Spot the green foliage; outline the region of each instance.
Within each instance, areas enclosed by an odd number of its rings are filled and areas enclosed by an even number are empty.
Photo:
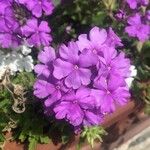
[[[35,80],[34,74],[32,72],[28,73],[30,72],[20,72],[22,73],[18,73],[17,76],[16,76],[12,78],[12,82],[15,84],[20,84],[21,85],[26,89],[31,89]]]
[[[47,143],[50,141],[50,137],[43,131],[44,129],[49,123],[48,121],[43,114],[41,104],[37,103],[39,102],[28,103],[25,112],[22,114],[17,114],[11,109],[13,102],[12,98],[10,94],[7,90],[2,88],[0,91],[0,142],[4,142],[5,138],[4,139],[3,131],[9,131],[11,130],[13,134],[12,139],[15,140],[19,140],[22,142],[28,142],[28,149],[30,150],[34,150],[36,146],[37,143]],[[22,72],[24,73],[20,73],[14,78],[12,78],[13,82],[13,83],[22,85],[26,90],[30,90],[32,87],[34,81],[34,77],[33,73],[28,73]]]
[[[10,120],[8,115],[10,114],[8,114],[9,110],[8,112],[9,106],[11,104],[10,100],[10,96],[8,92],[5,90],[2,91],[0,91],[0,144],[2,141],[3,143],[5,139],[3,134],[2,131],[8,124],[8,123]]]
[[[102,138],[104,135],[107,135],[107,133],[104,129],[103,127],[99,126],[96,126],[92,127],[85,127],[81,135],[81,139],[82,138],[86,139],[93,149],[94,145],[94,141],[96,140],[99,140],[101,143],[103,141]]]

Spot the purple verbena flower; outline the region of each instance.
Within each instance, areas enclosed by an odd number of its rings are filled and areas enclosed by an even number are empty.
[[[117,75],[111,75],[111,73],[108,77],[104,76],[101,76],[96,79],[94,83],[95,88],[98,88],[92,90],[92,95],[95,96],[97,102],[97,106],[100,106],[101,112],[105,114],[106,113],[111,113],[115,111],[116,104],[117,105],[122,105],[126,104],[130,97],[129,89],[126,86],[126,84],[123,78]]]
[[[130,60],[126,58],[124,52],[118,53],[116,47],[122,45],[120,39],[114,32],[110,27],[108,31],[104,29],[100,29],[97,27],[95,27],[90,30],[89,39],[86,34],[79,35],[78,41],[74,42],[69,42],[67,46],[62,44],[55,54],[53,47],[45,47],[43,51],[40,52],[38,57],[40,64],[36,65],[35,70],[37,74],[38,78],[34,86],[34,95],[39,98],[43,102],[46,115],[54,115],[56,119],[61,119],[65,120],[74,126],[75,132],[82,128],[80,127],[87,126],[97,125],[102,122],[105,113],[110,113],[114,112],[117,105],[123,105],[127,103],[130,97],[129,88],[126,83],[126,79],[130,76]]]
[[[34,85],[34,96],[35,94],[38,98],[42,98],[46,107],[50,107],[51,106],[56,102],[58,102],[62,96],[63,93],[68,91],[68,89],[63,85],[62,81],[59,81],[53,78],[54,79],[52,79],[48,81],[41,79],[37,80]]]
[[[134,16],[130,17],[129,16],[128,23],[129,25],[125,28],[125,32],[127,32],[129,36],[133,37],[137,37],[140,41],[145,41],[149,39],[150,30],[150,26],[147,25],[142,23],[141,17],[137,12]]]
[[[118,19],[121,20],[126,18],[126,12],[120,9],[119,9],[115,16],[117,20]]]
[[[15,47],[21,46],[18,44],[20,44],[25,41],[25,37],[29,45],[33,45],[38,47],[41,46],[49,46],[52,39],[50,35],[50,29],[47,22],[46,21],[36,20],[28,9],[26,3],[31,3],[29,4],[38,3],[35,8],[35,9],[41,5],[41,7],[45,12],[46,15],[51,14],[52,8],[53,7],[51,1],[45,0],[34,0],[30,1],[24,0],[0,0],[0,43],[3,48]],[[38,14],[40,11],[40,7],[37,12]],[[34,11],[36,10],[32,9],[34,13]],[[7,40],[4,39],[7,37]]]
[[[47,22],[45,21],[40,22],[40,24],[38,24],[38,20],[34,19],[29,19],[31,20],[28,20],[26,25],[22,27],[22,31],[25,36],[27,37],[27,43],[28,41],[29,45],[33,45],[38,47],[42,45],[45,46],[49,46],[49,45],[52,40],[52,38],[49,33],[50,33],[51,29],[49,27]]]
[[[122,51],[119,55],[117,55],[117,51],[113,48],[105,47],[103,47],[103,51],[102,56],[98,57],[100,58],[100,62],[98,67],[100,68],[99,71],[99,75],[103,75],[107,76],[109,74],[115,74],[115,75],[117,74],[123,77],[128,77],[130,73],[130,69],[129,71],[130,65],[130,60],[126,58],[125,59],[125,55]]]
[[[138,6],[139,5],[147,6],[149,4],[149,0],[126,0],[126,1],[131,9],[136,9]]]
[[[54,7],[54,6],[51,0],[29,0],[31,1],[27,0],[19,0],[21,4],[22,3],[25,4],[30,11],[32,11],[32,14],[39,18],[40,17],[42,16],[42,12],[44,11],[45,15],[49,15],[52,14]]]
[[[116,35],[112,29],[113,28],[109,28],[108,33],[105,29],[101,29],[98,27],[93,27],[90,31],[89,35],[89,39],[88,40],[87,34],[81,34],[78,38],[78,39],[77,43],[80,51],[85,50],[83,49],[88,49],[94,52],[99,53],[101,51],[102,51],[103,46],[108,45],[106,46],[113,47],[122,46],[121,39]]]
[[[111,26],[108,31],[107,38],[105,42],[105,44],[111,47],[114,47],[123,46],[123,43],[122,45],[121,40],[115,33],[112,29]]]
[[[55,50],[51,47],[45,47],[44,50],[41,51],[38,56],[38,60],[42,63],[41,64],[37,64],[34,68],[35,72],[39,75],[38,76],[42,75],[48,78],[50,76],[51,72],[51,68],[53,68],[52,63],[56,57]]]
[[[74,42],[70,42],[67,47],[64,45],[61,46],[59,50],[59,51],[61,58],[58,58],[54,63],[54,70],[53,74],[55,78],[60,79],[66,78],[65,79],[65,83],[67,87],[75,89],[79,88],[82,85],[86,85],[90,84],[91,80],[90,82],[91,73],[90,69],[88,67],[92,66],[95,61],[95,57],[91,57],[91,59],[89,59],[86,55],[86,53],[83,53],[79,54],[79,49],[76,43]]]
[[[96,116],[94,111],[92,111],[95,105],[94,97],[92,96],[90,96],[90,89],[89,89],[82,87],[76,91],[76,93],[73,91],[72,91],[63,96],[61,100],[60,104],[56,105],[55,109],[54,107],[54,111],[56,114],[56,118],[59,119],[67,119],[69,122],[71,124],[76,127],[76,126],[80,126],[84,121],[85,119],[85,124],[94,124],[94,125],[98,124],[101,120],[101,114],[97,115]]]

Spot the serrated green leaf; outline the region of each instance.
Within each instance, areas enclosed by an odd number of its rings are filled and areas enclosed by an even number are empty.
[[[81,135],[82,138],[86,138],[88,142],[91,146],[93,149],[94,143],[94,142],[97,138],[101,143],[102,141],[102,136],[106,135],[106,132],[102,127],[98,126],[94,126],[96,127],[91,127],[89,128],[85,127]]]

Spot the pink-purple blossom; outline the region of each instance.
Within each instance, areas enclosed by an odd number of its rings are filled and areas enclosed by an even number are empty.
[[[125,31],[126,32],[127,32],[129,36],[133,37],[137,37],[140,41],[145,41],[149,39],[150,33],[150,26],[142,22],[141,17],[141,15],[137,13],[133,16],[129,17],[128,22],[128,26],[126,26]]]
[[[139,6],[137,5],[143,5],[144,6],[148,5],[149,1],[150,0],[126,0],[126,1],[131,9],[135,9]]]
[[[19,0],[21,4],[22,3],[25,4],[30,11],[32,11],[32,14],[39,18],[40,16],[41,18],[43,11],[45,15],[49,15],[52,14],[54,7],[52,0]]]
[[[75,89],[79,88],[82,85],[86,85],[90,84],[91,71],[90,71],[89,67],[93,65],[93,61],[95,61],[95,57],[93,55],[93,58],[89,59],[89,57],[87,57],[86,52],[84,53],[79,53],[79,49],[76,43],[74,42],[70,42],[67,47],[64,45],[61,46],[59,51],[61,58],[56,59],[56,60],[54,63],[54,70],[53,74],[55,78],[60,79],[65,78],[65,81],[64,81],[67,87]]]
[[[107,45],[109,47],[115,47],[120,46],[122,45],[121,40],[114,32],[111,27],[110,29],[109,27],[109,29],[107,32],[105,29],[101,29],[97,27],[93,27],[90,31],[89,36],[86,34],[81,34],[78,38],[78,39],[77,43],[80,51],[85,50],[83,49],[88,49],[92,51],[94,52],[92,53],[98,53],[102,50],[103,46]]]
[[[52,36],[51,38],[50,33],[51,29],[49,27],[47,22],[45,21],[40,22],[40,24],[39,24],[37,19],[31,19],[29,20],[28,20],[26,25],[22,27],[22,31],[25,36],[27,37],[27,41],[30,45],[34,45],[38,47],[42,45],[47,46],[48,46],[51,41],[52,41]]]
[[[51,68],[53,67],[52,65],[53,59],[54,61],[56,57],[55,52],[55,50],[51,47],[44,47],[44,49],[39,53],[38,58],[38,59],[41,63],[42,64],[37,64],[34,69],[34,70],[37,74],[39,76],[41,75],[47,78],[50,76],[51,72]]]
[[[83,34],[79,36],[77,41],[72,41],[67,44],[68,45],[62,44],[54,53],[54,49],[51,47],[47,47],[39,53],[38,60],[39,58],[40,63],[36,65],[35,70],[37,74],[37,80],[34,86],[34,95],[40,99],[43,103],[46,112],[50,115],[54,115],[56,119],[65,120],[75,127],[73,128],[76,130],[84,126],[99,125],[103,120],[104,114],[111,113],[115,111],[117,105],[123,105],[127,103],[130,97],[129,89],[125,81],[130,75],[130,60],[126,58],[124,53],[122,52],[119,53],[115,48],[122,45],[120,39],[110,27],[109,30],[101,29],[97,27],[93,27],[90,31],[89,36],[87,34]]]
[[[36,47],[45,46],[49,46],[52,40],[52,38],[50,34],[50,28],[48,24],[49,23],[45,21],[41,18],[39,18],[42,14],[44,15],[49,15],[51,14],[54,7],[51,1],[45,0],[34,0],[30,1],[24,0],[1,0],[0,3],[0,45],[4,48],[14,47],[16,48],[25,42],[29,45],[35,46]],[[29,9],[27,4],[34,6],[34,3],[37,3],[36,7],[34,7],[40,15],[39,14],[37,19],[35,13],[34,15],[35,10],[33,9]],[[31,11],[33,11],[34,16],[32,15]],[[45,14],[43,14],[43,10],[44,10]],[[6,40],[4,39],[7,38]]]

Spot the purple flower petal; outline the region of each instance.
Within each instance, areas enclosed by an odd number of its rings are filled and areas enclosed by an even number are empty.
[[[79,63],[81,67],[88,67],[96,65],[98,62],[98,55],[91,51],[92,50],[84,49],[80,55],[79,58]]]
[[[52,47],[44,47],[44,50],[39,53],[38,58],[40,61],[41,62],[45,64],[46,64],[52,61],[56,58],[55,51]]]
[[[55,91],[49,98],[48,96],[48,100],[47,98],[44,103],[46,107],[49,107],[59,100],[61,97],[61,92],[59,91]]]
[[[63,44],[60,48],[59,50],[60,56],[66,60],[67,60],[72,63],[75,64],[78,60],[79,55],[78,57],[79,49],[76,43],[75,42],[71,42],[67,45],[69,46],[67,48],[66,45]]]
[[[86,34],[82,34],[78,37],[78,41],[75,43],[77,43],[80,50],[81,51],[83,51],[85,49],[92,49],[92,45],[91,42],[87,39],[87,35]]]
[[[71,63],[64,61],[60,60],[62,59],[57,59],[54,63],[54,70],[53,74],[55,78],[60,79],[64,78],[65,77],[71,73],[72,71],[73,65]]]
[[[107,33],[105,29],[100,29],[97,27],[93,27],[95,28],[92,28],[89,35],[90,39],[95,45],[100,46],[105,42],[107,37]]]
[[[46,81],[42,80],[37,80],[35,84],[34,85],[34,95],[40,98],[44,98],[48,96],[49,95],[54,92],[55,89],[54,86]]]
[[[40,64],[38,64],[34,67],[34,71],[39,75],[43,75],[48,78],[50,74],[51,73],[49,68],[48,67],[48,66]]]
[[[65,85],[69,88],[73,87],[71,88],[75,89],[78,89],[81,85],[81,80],[79,75],[77,71],[73,71],[73,72],[69,74],[70,75],[66,77],[65,81]]]
[[[91,75],[91,71],[88,69],[79,69],[78,75],[80,78],[81,82],[83,85],[87,85],[90,84],[91,80],[90,79]]]

